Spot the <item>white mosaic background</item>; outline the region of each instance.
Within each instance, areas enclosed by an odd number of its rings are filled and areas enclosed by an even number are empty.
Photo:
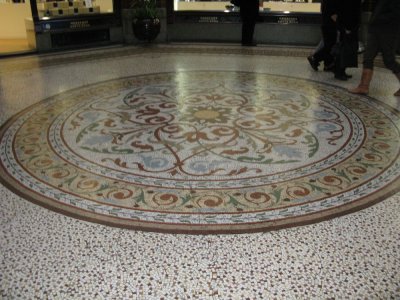
[[[214,299],[400,299],[400,194],[362,211],[313,225],[264,233],[236,235],[204,236],[175,235],[140,232],[108,227],[73,219],[47,210],[20,198],[0,185],[0,299]],[[226,55],[207,54],[207,46],[203,46],[204,54],[149,54],[113,57],[114,48],[100,50],[110,52],[110,57],[97,60],[61,63],[39,69],[37,57],[0,60],[0,124],[20,110],[44,98],[82,85],[125,76],[162,71],[210,69],[252,71],[295,76],[350,87],[359,81],[359,70],[349,70],[355,78],[345,83],[332,80],[332,74],[312,71],[304,57],[282,57]],[[370,95],[400,109],[399,100],[390,95],[399,88],[395,78],[388,70],[376,69]],[[74,57],[80,53],[41,56],[41,61]],[[87,51],[95,56],[98,51]],[[16,69],[25,63],[27,67]]]

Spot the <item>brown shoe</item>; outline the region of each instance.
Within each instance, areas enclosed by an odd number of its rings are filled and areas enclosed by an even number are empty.
[[[366,95],[368,94],[369,90],[368,86],[362,85],[361,85],[357,86],[357,87],[353,89],[349,89],[349,92],[353,94]]]
[[[363,69],[362,74],[361,80],[359,84],[356,88],[352,89],[349,90],[350,93],[363,95],[367,95],[369,91],[369,86],[372,79],[373,74],[373,70],[369,69]]]

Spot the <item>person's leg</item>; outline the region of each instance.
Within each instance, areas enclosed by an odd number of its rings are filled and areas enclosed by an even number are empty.
[[[346,69],[340,66],[340,64],[336,63],[335,62],[334,71],[334,78],[339,80],[346,81],[350,78],[346,73]]]
[[[378,53],[379,49],[379,33],[371,32],[368,35],[366,48],[365,49],[363,61],[363,67],[361,79],[359,85],[355,88],[348,90],[352,93],[357,94],[367,95],[369,91],[369,86],[373,76],[373,68],[374,60]]]
[[[249,26],[248,19],[244,17],[242,19],[242,40],[241,38],[242,45],[244,45],[250,43],[249,38]]]
[[[337,31],[335,27],[331,28],[332,27],[329,27],[325,29],[324,42],[325,46],[324,53],[324,57],[323,59],[325,68],[323,69],[326,71],[332,71],[334,66],[334,57],[332,54],[332,50],[337,41]]]
[[[333,62],[333,56],[331,55],[331,51],[333,46],[336,42],[336,28],[325,27],[321,27],[322,36],[322,40],[317,50],[312,55],[307,58],[312,68],[316,71],[318,70],[319,63],[324,60],[324,65],[327,66],[331,65]]]
[[[314,71],[318,71],[319,63],[321,60],[322,62],[322,56],[321,54],[324,50],[324,33],[322,27],[321,30],[322,37],[320,41],[313,54],[308,56],[307,59],[311,67]]]
[[[314,55],[320,51],[324,46],[324,42],[322,37],[318,44],[314,50],[313,55]]]
[[[357,55],[358,57],[358,33],[355,31],[351,33],[345,33],[344,31],[340,33],[340,40],[341,46],[338,52],[335,57],[335,69],[334,67],[335,78],[343,81],[347,80],[353,76],[346,73],[346,68],[348,67],[352,68],[358,66]]]
[[[255,45],[255,43],[253,41],[253,37],[255,26],[255,21],[249,18],[243,18],[242,31],[242,45],[246,45],[248,46]]]
[[[393,72],[396,76],[399,81],[400,81],[400,65],[396,60],[396,51],[398,48],[399,42],[399,38],[397,34],[393,34],[384,32],[386,33],[382,33],[379,37],[381,44],[382,55],[385,66]],[[400,96],[400,88],[394,95],[396,96]]]
[[[349,90],[349,92],[353,93],[354,94],[367,95],[369,91],[369,86],[372,79],[373,74],[373,70],[371,69],[363,68],[362,73],[361,79],[359,85],[355,88]]]
[[[339,80],[346,81],[349,79],[349,78],[346,73],[346,68],[342,66],[341,52],[340,54],[340,52],[336,54],[334,58],[334,65],[333,70],[334,74],[334,78]]]
[[[248,29],[248,38],[252,46],[255,46],[256,44],[253,38],[255,29],[256,21],[254,18],[252,18],[249,20]]]
[[[345,73],[345,68],[343,65],[341,57],[341,50],[340,50],[336,53],[335,54],[334,59],[335,63],[334,68],[334,78],[340,80],[344,81],[348,80],[348,79]],[[337,34],[339,34],[340,42],[342,42],[344,37],[344,32],[341,31]]]
[[[251,10],[251,8],[247,7],[243,7],[243,10],[241,11],[242,27],[242,45],[249,46],[255,45],[254,41],[253,43],[253,38],[256,21],[256,18]]]
[[[248,35],[248,18],[247,13],[245,7],[242,7],[240,11],[240,15],[242,23],[241,41],[242,45],[246,43],[247,43]]]
[[[246,2],[245,3],[241,5],[240,12],[241,17],[242,21],[242,45],[249,46],[254,46],[256,45],[253,39],[254,32],[256,23],[257,22],[259,6],[258,7],[259,3],[258,1],[250,0],[246,0]]]
[[[400,73],[400,65],[396,60],[396,52],[399,42],[399,38],[397,34],[393,34],[383,33],[379,35],[380,48],[382,53],[383,60],[386,67],[391,70],[394,74]]]
[[[333,73],[335,66],[335,59],[332,53],[333,48],[337,42],[337,33],[336,28],[332,28],[328,33],[326,36],[325,41],[326,46],[325,50],[324,67],[324,71],[332,71]]]

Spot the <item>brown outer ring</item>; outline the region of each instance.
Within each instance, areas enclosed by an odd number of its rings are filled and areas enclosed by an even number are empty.
[[[257,223],[250,223],[234,225],[194,225],[176,224],[136,221],[98,214],[61,203],[40,195],[20,185],[18,181],[6,174],[1,169],[0,183],[22,198],[55,212],[81,220],[114,227],[153,232],[165,233],[188,234],[232,234],[262,232],[312,224],[359,211],[382,201],[400,191],[399,177],[383,188],[372,194],[350,203],[333,208],[301,216],[293,217],[271,221],[265,221]]]

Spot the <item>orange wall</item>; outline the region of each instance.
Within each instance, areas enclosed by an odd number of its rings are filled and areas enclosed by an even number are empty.
[[[16,4],[8,3],[0,3],[0,39],[21,39],[26,38],[25,19],[31,17],[30,4],[28,0],[27,3],[20,3]]]

